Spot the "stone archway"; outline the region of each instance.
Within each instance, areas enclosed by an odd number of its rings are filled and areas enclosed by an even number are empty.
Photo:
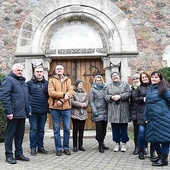
[[[93,1],[89,0],[72,0],[66,1],[60,0],[56,1],[50,0],[45,0],[42,5],[32,11],[23,24],[17,42],[16,56],[27,56],[26,67],[28,70],[33,58],[37,60],[43,60],[44,64],[48,71],[50,59],[54,57],[74,57],[83,56],[87,57],[96,56],[100,56],[103,61],[104,67],[106,71],[106,77],[114,69],[121,66],[121,71],[126,70],[122,75],[125,79],[128,73],[127,69],[127,58],[137,54],[137,45],[135,35],[131,24],[123,12],[114,3],[109,0],[102,1],[98,0]],[[65,34],[71,30],[71,34]],[[75,42],[72,37],[77,38]],[[81,35],[86,32],[86,36]],[[91,37],[96,37],[93,41]],[[83,39],[83,43],[79,42]],[[58,43],[60,39],[60,43]]]

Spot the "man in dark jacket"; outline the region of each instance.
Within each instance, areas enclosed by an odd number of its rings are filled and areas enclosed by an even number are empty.
[[[44,77],[44,71],[42,66],[37,66],[34,71],[34,75],[32,79],[31,80],[27,82],[29,91],[29,103],[31,107],[32,113],[30,117],[29,116],[30,128],[30,141],[31,155],[34,156],[36,155],[36,150],[38,147],[38,152],[43,154],[47,154],[48,153],[44,148],[44,129],[47,118],[47,114],[49,109],[48,104],[48,82]]]
[[[27,161],[31,160],[30,159],[24,156],[23,153],[22,144],[24,135],[25,127],[25,119],[27,118],[28,114],[28,88],[24,77],[22,77],[23,70],[23,66],[18,63],[13,65],[12,70],[7,77],[3,80],[2,84],[1,95],[1,101],[3,105],[6,117],[7,117],[7,126],[5,140],[5,146],[6,162],[10,164],[15,164],[18,162],[15,160]],[[13,140],[14,138],[15,150],[15,159],[13,156],[12,148]]]

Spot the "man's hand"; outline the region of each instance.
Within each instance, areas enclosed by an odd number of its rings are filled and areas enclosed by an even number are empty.
[[[11,120],[12,118],[13,120],[13,114],[9,114],[11,115],[7,115],[7,118]]]
[[[61,101],[57,101],[57,105],[60,106],[62,105],[62,102]]]
[[[84,104],[82,104],[82,108],[85,108],[87,106]]]
[[[66,95],[65,93],[64,99],[66,102],[69,98],[67,94]]]

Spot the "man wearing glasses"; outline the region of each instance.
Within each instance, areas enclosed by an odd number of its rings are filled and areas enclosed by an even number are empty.
[[[1,90],[1,101],[3,105],[5,114],[7,118],[7,126],[5,140],[5,148],[6,162],[10,164],[15,164],[18,162],[15,160],[27,161],[31,160],[30,159],[24,156],[23,153],[22,145],[24,136],[25,126],[25,120],[28,116],[28,87],[26,83],[25,84],[25,79],[22,75],[23,71],[23,66],[18,63],[13,65],[12,70],[7,77],[3,80]],[[15,159],[13,156],[12,145],[13,147],[13,140],[14,138],[15,150]]]
[[[30,118],[29,116],[30,128],[30,143],[31,155],[34,156],[38,153],[45,154],[49,153],[44,149],[44,131],[45,125],[47,118],[47,114],[49,110],[48,103],[48,82],[44,77],[44,71],[42,66],[40,65],[41,66],[37,66],[34,71],[34,75],[32,79],[31,80],[27,82],[29,90],[29,103],[31,107],[31,111],[32,111]]]
[[[56,154],[57,156],[61,156],[62,154],[62,150],[64,150],[64,154],[67,155],[71,155],[71,153],[69,149],[70,127],[70,111],[71,107],[70,103],[70,99],[72,96],[73,91],[73,87],[71,84],[71,79],[64,75],[64,68],[62,65],[58,64],[55,69],[55,73],[51,79],[50,78],[48,86],[49,100],[49,107],[51,110],[51,112],[53,124],[54,138],[56,150]],[[63,134],[64,132],[63,139],[63,144],[61,143],[60,128],[60,120],[62,121],[63,127]]]

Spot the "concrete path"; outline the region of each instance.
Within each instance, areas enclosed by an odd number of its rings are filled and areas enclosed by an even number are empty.
[[[30,157],[31,160],[28,162],[17,161],[17,164],[11,165],[5,162],[4,147],[4,143],[0,143],[0,170],[170,170],[170,158],[169,161],[169,165],[164,167],[152,167],[148,154],[144,160],[139,160],[138,157],[132,154],[134,147],[133,141],[131,139],[127,144],[127,150],[125,153],[121,152],[116,152],[118,153],[113,152],[113,147],[114,149],[115,144],[112,140],[112,136],[111,131],[107,131],[107,136],[105,140],[105,144],[109,147],[109,150],[105,151],[103,154],[98,152],[98,145],[95,139],[95,131],[85,131],[84,146],[86,150],[85,152],[80,151],[76,152],[77,153],[72,152],[72,137],[70,140],[70,149],[72,154],[69,156],[65,155],[59,156],[61,157],[56,156],[55,151],[53,135],[53,130],[47,130],[45,135],[45,139],[44,141],[45,145],[45,149],[49,151],[49,155],[38,154],[35,156],[31,156],[30,153],[28,133],[25,134],[24,143],[23,142],[24,154],[25,156]]]

